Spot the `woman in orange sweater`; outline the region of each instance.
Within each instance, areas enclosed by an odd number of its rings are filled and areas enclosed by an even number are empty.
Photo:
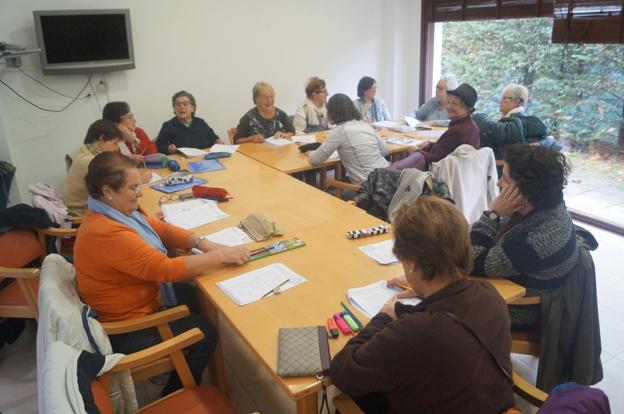
[[[78,232],[74,250],[74,259],[81,298],[96,311],[100,321],[119,321],[145,316],[165,307],[176,305],[178,301],[192,303],[197,292],[194,286],[177,282],[205,273],[212,266],[223,264],[234,264],[241,265],[249,259],[249,250],[241,247],[228,247],[205,240],[188,231],[145,216],[137,212],[138,199],[141,195],[141,178],[135,162],[126,156],[111,152],[105,152],[96,156],[91,162],[85,179],[89,193],[88,208]],[[205,335],[204,339],[191,347],[187,359],[196,382],[200,383],[203,372],[216,345],[218,336],[215,327],[192,309],[189,317],[170,323],[174,336],[197,326]],[[160,336],[155,328],[109,337],[114,351],[127,354],[141,350],[161,342]],[[188,250],[195,247],[205,254],[183,256],[174,258],[167,257],[167,246]],[[180,379],[174,371],[163,391],[165,395],[181,387]]]

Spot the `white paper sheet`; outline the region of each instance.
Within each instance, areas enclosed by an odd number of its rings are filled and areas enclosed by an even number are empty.
[[[422,126],[423,125],[418,119],[408,116],[404,116],[404,119],[407,124],[411,127],[414,128],[418,126]]]
[[[253,241],[244,231],[237,227],[229,227],[214,233],[206,235],[205,238],[212,242],[221,244],[232,247],[242,245],[253,242]]]
[[[379,263],[385,265],[395,263],[399,261],[392,252],[392,250],[394,243],[394,239],[390,239],[384,241],[366,245],[359,247],[359,250]]]
[[[400,127],[404,125],[402,122],[394,121],[380,121],[378,122],[374,122],[373,125],[379,128],[395,128]]]
[[[332,153],[329,157],[328,160],[339,160],[340,158],[337,150],[333,152]]]
[[[210,148],[210,152],[214,153],[217,152],[226,152],[232,154],[239,149],[239,145],[231,145],[219,144],[215,144],[211,147]]]
[[[282,292],[303,283],[307,280],[293,271],[282,263],[275,263],[265,267],[243,274],[239,276],[216,283],[218,287],[222,290],[240,306],[246,305],[259,300],[266,294],[288,279],[288,282],[280,287],[280,291]],[[270,293],[267,297],[274,295],[274,293]]]
[[[270,137],[265,139],[265,142],[275,146],[282,146],[292,144],[292,141],[281,138],[278,138]]]
[[[387,139],[388,144],[389,143],[399,145],[416,146],[425,141],[419,140],[418,140],[406,137],[391,137]]]
[[[157,174],[153,172],[152,171],[150,180],[149,182],[150,184],[153,183],[163,180],[163,178]]]
[[[200,149],[187,147],[178,147],[177,150],[187,157],[191,157],[202,156],[209,154],[205,151]]]
[[[163,204],[161,208],[167,222],[186,229],[190,229],[215,221],[228,217],[229,215],[220,210],[217,206],[217,202],[211,200],[201,199],[196,199],[184,202],[178,202]]]
[[[315,135],[296,135],[291,137],[293,143],[303,143],[305,144],[308,143],[315,143],[316,139]]]
[[[386,280],[382,280],[363,287],[348,289],[347,295],[352,305],[370,318],[374,317],[382,308],[384,304],[392,298],[403,289],[398,288],[388,288]],[[422,300],[418,298],[408,298],[399,300],[405,304],[416,305]]]

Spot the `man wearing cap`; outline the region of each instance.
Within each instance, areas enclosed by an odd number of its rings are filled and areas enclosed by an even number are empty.
[[[479,150],[480,146],[479,129],[476,123],[471,119],[471,114],[474,110],[474,106],[478,98],[476,90],[467,83],[463,83],[456,89],[447,91],[447,110],[450,121],[449,128],[435,143],[425,142],[416,147],[414,152],[404,159],[393,163],[390,168],[400,170],[407,168],[416,168],[423,171],[427,171],[431,163],[436,162],[444,158],[452,152],[459,146],[463,144],[468,144]]]

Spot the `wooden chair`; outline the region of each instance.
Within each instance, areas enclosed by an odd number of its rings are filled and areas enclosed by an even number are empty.
[[[330,187],[336,188],[335,196],[342,199],[343,191],[346,190],[359,191],[362,186],[358,184],[354,184],[342,181],[338,177],[343,177],[342,168],[342,164],[337,164],[335,171],[335,179],[328,178],[322,179],[323,191]]]
[[[536,328],[534,330],[515,332],[512,331],[512,353],[536,356],[539,357],[540,348],[539,337],[539,333]],[[516,306],[537,305],[541,303],[540,296],[534,296],[532,297],[527,297],[519,298],[510,304]]]
[[[130,369],[133,373],[139,371],[145,366],[153,366],[164,358],[176,369],[183,388],[164,397],[138,410],[137,412],[148,414],[179,412],[183,413],[228,414],[236,414],[236,410],[224,396],[213,386],[204,384],[198,386],[194,380],[183,353],[183,349],[203,339],[204,335],[198,328],[194,328],[179,335],[147,349],[126,356],[108,372],[92,382],[92,389],[96,405],[102,414],[112,413],[112,407],[108,394],[108,384],[111,374]],[[154,321],[158,321],[167,326],[162,317],[165,312],[154,315]]]
[[[0,250],[3,254],[0,260],[0,280],[7,278],[14,279],[16,281],[0,289],[0,317],[9,318],[15,318],[38,319],[38,308],[37,304],[39,273],[39,268],[22,268],[38,259],[43,259],[46,254],[46,235],[61,237],[71,237],[76,235],[76,229],[68,229],[49,228],[36,230],[24,229],[13,229],[0,236]]]
[[[233,128],[229,128],[227,132],[230,145],[231,144],[235,144],[234,139],[234,137],[236,133],[236,128],[235,127]]]

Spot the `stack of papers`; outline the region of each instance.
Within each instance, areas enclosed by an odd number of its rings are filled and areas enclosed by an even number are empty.
[[[359,247],[359,250],[379,263],[385,265],[394,263],[398,262],[398,260],[392,251],[394,244],[394,240],[392,239],[383,241]]]
[[[386,280],[381,280],[370,285],[358,288],[347,289],[347,295],[351,304],[363,313],[370,318],[374,317],[382,308],[384,304],[392,298],[403,289],[398,288],[388,288]],[[399,300],[404,304],[415,305],[422,301],[418,298],[408,298]]]
[[[180,147],[176,149],[187,157],[191,157],[202,156],[206,155],[208,153],[205,151],[200,149],[187,147]]]
[[[161,207],[166,222],[186,229],[190,229],[215,221],[228,217],[229,215],[220,210],[217,206],[217,202],[211,200],[201,199],[195,199],[189,201],[163,204]]]
[[[219,152],[226,152],[232,154],[239,149],[239,145],[231,145],[219,144],[215,144],[211,147],[210,148],[210,152],[214,153]]]
[[[282,146],[292,144],[292,141],[281,138],[278,138],[270,137],[265,139],[265,142],[275,146]]]
[[[433,130],[429,131],[419,131],[418,134],[419,136],[431,138],[439,138],[445,131],[436,130]]]
[[[242,245],[253,242],[253,241],[244,231],[237,227],[229,227],[214,233],[205,236],[206,239],[212,242],[221,244],[232,247]]]
[[[301,143],[305,144],[309,143],[313,143],[317,142],[316,139],[315,135],[296,135],[291,137],[292,142],[297,143]]]
[[[387,142],[390,143],[398,145],[416,146],[425,141],[423,141],[414,139],[406,137],[391,137],[387,139]]]
[[[243,306],[248,304],[273,295],[272,290],[287,280],[289,281],[279,288],[281,292],[306,282],[307,280],[293,271],[282,263],[275,263],[270,265],[244,274],[239,276],[216,283],[218,287],[222,290],[240,306]]]
[[[375,127],[382,128],[398,128],[404,126],[405,126],[402,122],[394,121],[381,121],[377,122],[372,123]]]

